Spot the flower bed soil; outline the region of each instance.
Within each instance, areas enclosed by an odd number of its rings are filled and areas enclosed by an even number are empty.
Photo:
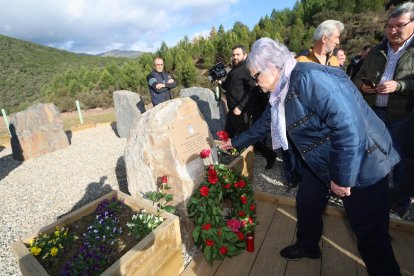
[[[83,234],[96,218],[97,212],[95,212],[83,217],[79,220],[65,226],[65,227],[69,229],[69,233],[78,237],[72,245],[65,249],[57,264],[53,264],[49,262],[46,262],[36,255],[36,258],[50,275],[61,275],[66,263],[70,262],[75,255],[76,255],[83,244]],[[123,231],[120,236],[116,239],[115,244],[111,247],[112,251],[109,255],[108,262],[102,268],[103,272],[119,259],[135,245],[140,241],[128,234],[126,223],[130,221],[134,213],[134,212],[128,205],[122,205],[122,212],[116,212],[116,216],[119,220]]]

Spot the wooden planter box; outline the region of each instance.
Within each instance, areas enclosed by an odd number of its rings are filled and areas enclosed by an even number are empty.
[[[249,146],[246,150],[241,153],[236,159],[231,162],[228,166],[230,168],[234,171],[239,173],[244,176],[248,177],[251,183],[253,184],[254,168],[254,151],[253,146]]]
[[[181,237],[178,217],[166,212],[162,212],[161,216],[165,219],[163,223],[137,244],[110,267],[100,275],[180,275],[183,270],[183,262]],[[145,208],[150,213],[157,214],[156,209],[146,200],[134,198],[128,195],[118,191],[112,191],[104,196],[69,214],[49,225],[40,229],[38,233],[52,233],[57,225],[63,226],[80,219],[84,216],[94,212],[99,203],[106,199],[110,200],[115,197],[124,199],[125,204],[135,211]],[[26,245],[33,238],[39,234],[33,234],[16,241],[11,247],[13,253],[16,257],[23,275],[49,275],[41,265],[30,252]]]

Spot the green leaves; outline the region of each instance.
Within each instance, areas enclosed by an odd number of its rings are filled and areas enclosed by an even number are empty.
[[[195,226],[193,236],[195,243],[202,246],[206,259],[211,265],[214,260],[237,255],[244,251],[246,247],[244,238],[247,233],[253,231],[256,224],[254,213],[256,208],[250,208],[251,204],[254,204],[254,193],[253,188],[248,179],[234,172],[225,165],[220,164],[218,165],[211,165],[206,167],[206,173],[200,186],[193,193],[187,204],[187,211],[193,219]],[[226,220],[224,217],[222,204],[231,210],[226,212]],[[201,193],[201,189],[208,189],[209,193]],[[232,229],[227,226],[227,224],[231,225]],[[229,214],[231,219],[227,221]]]

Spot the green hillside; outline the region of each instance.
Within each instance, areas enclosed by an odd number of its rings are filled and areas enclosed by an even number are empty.
[[[390,11],[385,8],[389,4],[387,0],[302,0],[297,2],[293,9],[276,10],[270,11],[270,15],[264,15],[252,29],[239,21],[235,22],[232,28],[226,31],[222,25],[212,28],[207,38],[201,37],[190,39],[186,36],[173,47],[169,47],[163,42],[155,54],[164,58],[165,68],[179,84],[172,92],[176,97],[181,88],[194,86],[211,87],[206,75],[207,69],[219,61],[224,61],[228,66],[232,47],[237,44],[244,44],[249,52],[253,42],[262,37],[269,37],[284,42],[292,52],[299,53],[311,46],[314,30],[319,23],[327,19],[341,20],[345,26],[345,31],[341,37],[341,46],[345,51],[349,60],[354,56],[367,44],[375,45],[383,39],[384,33],[383,27]],[[9,114],[26,108],[39,101],[52,102],[62,111],[75,110],[74,100],[80,100],[83,109],[112,106],[112,93],[117,90],[130,90],[140,94],[146,104],[150,101],[146,79],[147,74],[152,70],[153,54],[144,53],[138,58],[123,58],[80,55],[6,37],[0,35],[0,108],[5,108]]]
[[[34,43],[24,41],[0,35],[0,108],[4,108],[9,113],[23,109],[34,103],[42,100],[41,90],[42,86],[49,82],[56,73],[62,73],[69,68],[78,69],[83,66],[87,68],[102,67],[112,62],[119,64],[124,62],[125,58],[100,57],[85,55],[80,55],[73,53],[39,45]]]

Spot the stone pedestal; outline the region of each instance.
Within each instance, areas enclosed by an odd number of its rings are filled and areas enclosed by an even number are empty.
[[[22,161],[42,155],[59,149],[66,148],[69,144],[68,139],[63,128],[63,122],[57,108],[54,104],[50,103],[48,104],[37,104],[24,111],[16,113],[10,121],[9,129],[12,135],[11,143],[14,159]]]
[[[113,98],[116,118],[116,124],[117,130],[119,137],[128,137],[131,129],[135,126],[141,116],[141,114],[145,112],[145,107],[143,102],[140,96],[136,93],[130,91],[124,90],[119,91],[115,91],[113,94]]]
[[[225,126],[226,110],[225,103],[220,99],[217,101],[215,94],[210,89],[198,87],[192,87],[183,89],[179,92],[181,97],[189,97],[196,102],[199,109],[208,125],[210,131],[215,139],[218,139],[217,132],[223,130]]]
[[[180,218],[183,243],[187,249],[192,246],[192,225],[187,216],[186,204],[193,191],[201,182],[204,172],[204,162],[211,163],[217,159],[217,153],[214,149],[214,142],[206,124],[195,102],[188,97],[176,99],[162,103],[144,113],[134,129],[132,129],[125,150],[125,160],[128,184],[128,188],[132,196],[141,196],[148,192],[157,190],[157,184],[163,176],[168,176],[168,184],[173,188],[168,192],[174,195],[173,205],[177,206],[177,214]],[[208,148],[213,149],[209,160],[204,160],[199,157],[201,150]]]

